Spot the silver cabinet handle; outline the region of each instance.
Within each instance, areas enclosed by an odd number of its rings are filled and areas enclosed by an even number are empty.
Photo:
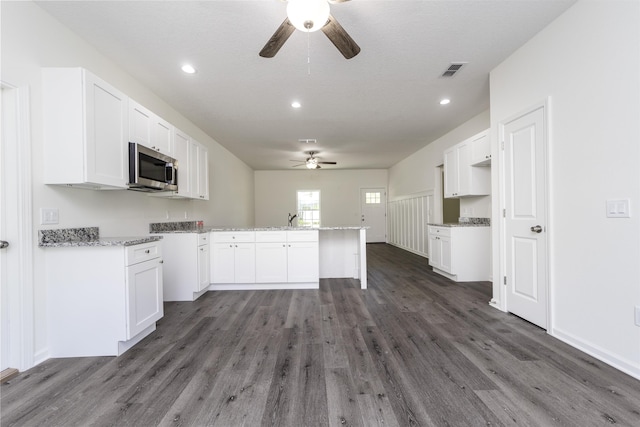
[[[8,247],[9,246],[9,242],[1,240],[0,241],[0,249],[4,249]]]
[[[544,230],[543,229],[542,226],[538,225],[534,226],[533,226],[530,228],[531,232],[540,233]]]

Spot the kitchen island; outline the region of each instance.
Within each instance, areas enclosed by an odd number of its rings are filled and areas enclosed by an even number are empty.
[[[334,278],[349,278],[360,280],[361,289],[367,289],[366,258],[366,227],[349,226],[311,228],[305,227],[262,227],[244,228],[204,227],[200,221],[186,221],[150,224],[150,232],[162,234],[165,247],[165,300],[177,301],[194,300],[208,290],[305,289],[319,289],[319,279]],[[186,273],[195,271],[201,272],[188,283],[184,279]],[[190,263],[184,257],[192,251]],[[204,252],[209,254],[208,260],[203,257]]]

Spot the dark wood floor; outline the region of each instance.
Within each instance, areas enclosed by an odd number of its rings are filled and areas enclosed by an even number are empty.
[[[357,281],[342,279],[322,280],[320,290],[288,291],[233,291],[209,292],[194,303],[167,303],[157,331],[121,357],[51,359],[1,386],[1,425],[38,426],[156,426],[259,426],[296,426],[351,425],[355,426],[470,425],[585,426],[611,425],[640,426],[640,382],[548,336],[544,331],[516,317],[499,312],[488,305],[491,289],[488,282],[457,284],[431,272],[425,259],[385,244],[368,245],[369,289],[362,292]]]

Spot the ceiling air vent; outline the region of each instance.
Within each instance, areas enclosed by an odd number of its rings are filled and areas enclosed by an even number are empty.
[[[451,63],[451,64],[445,71],[442,75],[441,77],[452,77],[467,63],[461,62],[457,63]]]
[[[299,143],[312,144],[316,144],[317,142],[317,140],[315,139],[298,139]]]

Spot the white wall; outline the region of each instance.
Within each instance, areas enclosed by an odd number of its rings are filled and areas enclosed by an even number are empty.
[[[486,110],[426,146],[393,166],[389,170],[389,201],[398,200],[410,195],[421,194],[434,191],[436,186],[435,177],[435,168],[443,163],[443,152],[450,147],[490,127],[489,110]],[[478,217],[490,217],[491,211],[491,197],[472,197],[460,199],[461,216]]]
[[[609,0],[605,1],[580,1],[491,72],[491,127],[495,136],[499,122],[549,98],[550,102],[550,216],[549,220],[551,325],[550,333],[639,378],[640,374],[640,327],[634,325],[634,306],[640,306],[640,28],[640,3],[636,1]],[[605,199],[630,198],[632,219],[606,219],[605,214]],[[501,277],[501,263],[495,252],[494,277]],[[494,296],[503,299],[503,286],[494,283]],[[498,238],[493,242],[496,249],[502,241]],[[494,214],[499,209],[496,196]],[[497,140],[492,148],[497,154]]]
[[[335,170],[321,169],[319,170],[282,171],[255,171],[255,226],[282,226],[287,225],[287,213],[293,214],[297,212],[297,190],[321,190],[321,226],[353,226],[360,225],[361,220],[360,207],[360,188],[387,188],[387,170]]]
[[[59,228],[87,226],[98,226],[103,236],[147,235],[149,222],[166,221],[167,211],[171,220],[191,219],[203,219],[207,225],[253,226],[253,171],[225,149],[115,64],[31,2],[2,2],[2,81],[17,87],[28,86],[30,91],[33,186],[33,219],[36,231],[39,227],[39,208],[58,208],[60,216]],[[116,87],[209,147],[210,201],[184,201],[153,198],[141,193],[125,191],[101,192],[43,185],[43,160],[41,155],[43,144],[41,102],[41,66],[84,67]],[[46,293],[44,271],[44,250],[36,248],[34,262],[35,360],[47,357],[46,312]]]

